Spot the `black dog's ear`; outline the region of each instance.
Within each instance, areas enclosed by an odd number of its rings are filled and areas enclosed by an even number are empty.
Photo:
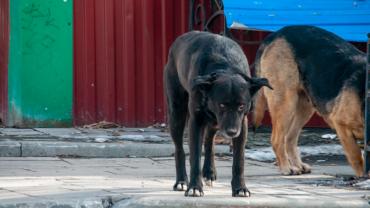
[[[249,81],[251,84],[250,92],[251,96],[254,96],[261,87],[265,86],[271,89],[272,91],[273,89],[268,80],[269,79],[263,78],[249,78]]]
[[[204,92],[209,90],[212,84],[212,76],[208,75],[204,75],[206,76],[197,76],[197,77],[193,79],[192,84],[192,91],[199,91]]]
[[[192,90],[194,91],[198,90],[202,92],[204,92],[208,91],[211,87],[213,83],[224,71],[219,70],[208,75],[198,76],[197,77],[193,79],[192,84]]]

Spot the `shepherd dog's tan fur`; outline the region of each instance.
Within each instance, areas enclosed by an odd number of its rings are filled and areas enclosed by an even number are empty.
[[[275,153],[280,170],[284,175],[308,173],[312,170],[309,165],[302,162],[299,151],[297,147],[298,138],[302,128],[317,110],[313,105],[299,76],[299,71],[291,50],[289,44],[283,38],[279,38],[270,43],[263,51],[258,67],[256,66],[256,72],[258,76],[267,78],[274,89],[273,91],[265,88],[260,91],[255,100],[254,123],[258,126],[263,118],[264,113],[267,107],[270,113],[272,124],[272,132],[271,141],[273,149]],[[335,129],[345,152],[347,158],[357,176],[363,175],[363,161],[360,149],[356,142],[355,138],[363,138],[364,126],[364,118],[361,112],[361,102],[358,96],[352,89],[344,87],[336,98],[326,105],[327,114],[321,115],[331,128]]]

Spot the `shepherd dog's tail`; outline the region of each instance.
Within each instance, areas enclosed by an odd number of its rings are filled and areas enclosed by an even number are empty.
[[[255,132],[256,130],[261,124],[264,117],[265,112],[267,109],[267,102],[266,98],[264,94],[264,90],[262,89],[257,92],[254,98],[253,105],[252,119],[253,131]],[[264,41],[260,46],[258,50],[257,51],[254,64],[253,63],[254,69],[254,76],[258,77],[259,75],[260,77],[260,65],[261,57],[265,48],[266,48],[268,42]]]
[[[260,90],[255,97],[254,100],[253,104],[254,104],[252,115],[253,115],[252,120],[253,128],[254,132],[261,124],[264,117],[265,112],[267,109],[267,103],[265,95],[263,90]]]

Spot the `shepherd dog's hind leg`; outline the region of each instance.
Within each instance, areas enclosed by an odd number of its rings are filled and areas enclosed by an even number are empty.
[[[294,120],[294,116],[297,108],[299,95],[298,94],[301,87],[301,82],[297,63],[293,52],[288,42],[282,38],[278,38],[272,42],[265,48],[261,58],[259,76],[267,78],[274,90],[267,90],[263,89],[264,95],[265,95],[271,118],[272,124],[272,132],[271,141],[277,160],[280,170],[284,175],[299,174],[300,169],[290,165],[288,154],[286,150],[286,138],[290,128]]]
[[[314,109],[310,101],[306,95],[302,90],[298,95],[299,96],[294,115],[293,121],[291,126],[286,137],[286,148],[289,159],[290,165],[299,169],[299,173],[310,173],[311,169],[310,165],[302,162],[300,154],[298,148],[298,141],[301,130],[308,121],[312,116],[314,112]]]
[[[292,93],[278,98],[278,102],[269,101],[273,99],[273,97],[269,96],[268,99],[270,113],[271,118],[272,122],[272,131],[271,140],[272,146],[276,156],[277,162],[279,166],[280,170],[283,175],[295,175],[300,174],[300,169],[290,164],[288,155],[286,147],[287,147],[286,140],[287,135],[289,131],[291,125],[293,125],[295,109],[296,109],[296,94]]]

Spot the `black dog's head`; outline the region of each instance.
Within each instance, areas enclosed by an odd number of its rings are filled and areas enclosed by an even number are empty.
[[[193,90],[199,91],[204,98],[205,103],[204,104],[207,109],[215,115],[219,130],[220,135],[227,139],[238,137],[241,131],[242,119],[243,121],[245,115],[250,111],[252,98],[262,86],[266,86],[272,89],[267,79],[263,78],[250,78],[243,74],[235,74],[224,72],[216,72],[209,75],[199,76],[193,80]]]

